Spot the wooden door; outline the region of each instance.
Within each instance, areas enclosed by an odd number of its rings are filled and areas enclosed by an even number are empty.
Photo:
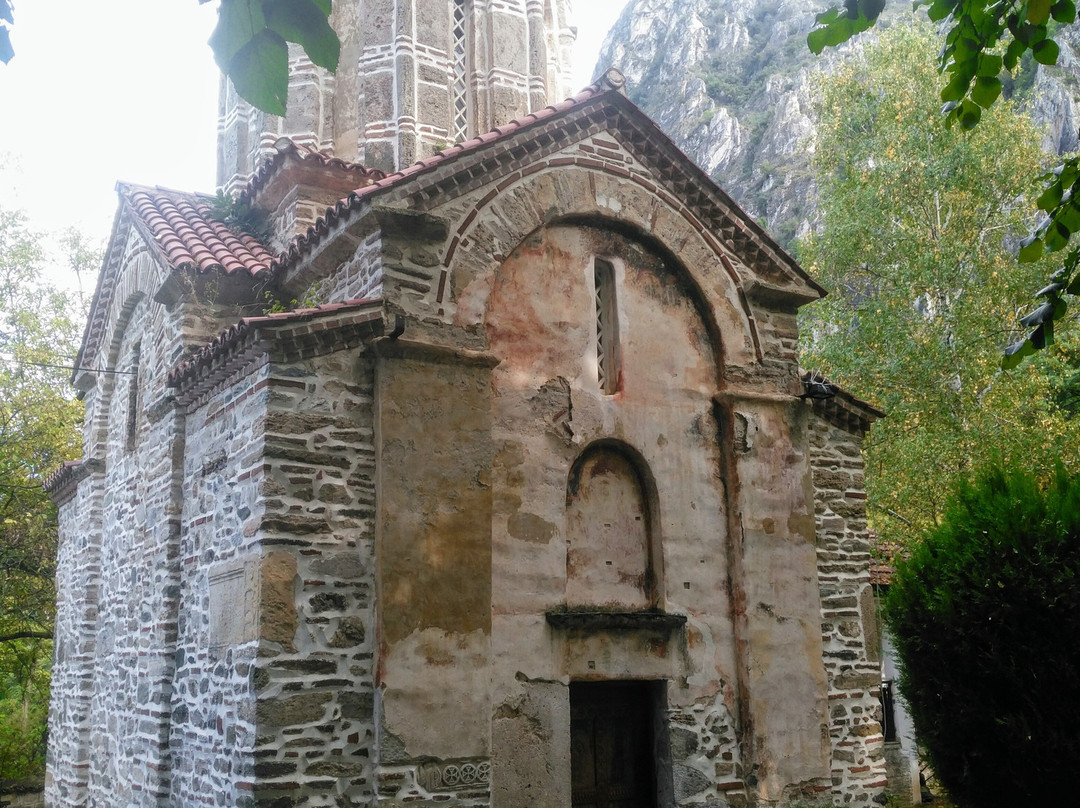
[[[572,808],[656,808],[656,789],[653,732],[654,699],[650,683],[644,682],[571,683],[571,748]]]

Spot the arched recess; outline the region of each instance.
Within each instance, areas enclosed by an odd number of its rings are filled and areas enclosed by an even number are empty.
[[[459,325],[480,324],[487,304],[486,295],[503,260],[539,227],[562,221],[592,221],[629,234],[671,255],[673,265],[681,267],[716,332],[721,367],[754,365],[761,360],[759,329],[743,289],[745,268],[737,269],[738,258],[717,249],[702,234],[706,226],[684,207],[676,209],[659,197],[617,175],[575,166],[560,166],[558,170],[536,172],[498,193],[490,193],[479,206],[464,211],[443,259],[448,278],[436,304]]]
[[[139,406],[138,389],[142,353],[143,321],[146,315],[146,295],[141,291],[133,291],[119,307],[106,351],[100,368],[100,397],[96,403],[93,430],[94,451],[90,456],[102,458],[109,464],[114,461],[112,448],[130,449],[132,444],[132,428],[137,425],[137,412],[132,412],[130,408]]]
[[[614,607],[628,609],[644,609],[658,606],[662,595],[662,567],[656,486],[643,457],[622,441],[605,439],[591,443],[578,457],[571,467],[566,486],[566,604],[570,607]]]

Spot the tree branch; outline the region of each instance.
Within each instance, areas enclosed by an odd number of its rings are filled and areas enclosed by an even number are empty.
[[[40,639],[53,640],[53,632],[49,631],[20,631],[7,634],[0,634],[0,643],[5,642],[9,642],[22,639]]]

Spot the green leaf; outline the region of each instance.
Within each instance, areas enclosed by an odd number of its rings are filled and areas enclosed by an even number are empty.
[[[1043,237],[1046,251],[1053,252],[1059,250],[1067,245],[1072,232],[1061,221],[1054,221],[1047,229],[1046,233]]]
[[[962,76],[954,74],[949,81],[941,91],[940,96],[942,101],[949,102],[959,102],[966,95],[969,85],[969,81]]]
[[[249,44],[257,33],[265,28],[265,19],[262,12],[262,2],[247,2],[247,0],[222,0],[218,13],[218,22],[209,40],[216,62],[223,72],[229,73],[228,66],[239,51]]]
[[[1026,17],[1029,22],[1036,25],[1044,24],[1048,19],[1050,15],[1051,5],[1051,0],[1028,0]]]
[[[1059,223],[1071,232],[1075,232],[1080,231],[1080,209],[1072,198],[1067,201],[1063,203],[1052,212],[1055,221]]]
[[[827,45],[827,28],[815,28],[810,31],[807,36],[807,45],[810,51],[816,55],[820,55]]]
[[[839,8],[835,7],[832,7],[817,15],[815,19],[816,24],[823,26],[826,26],[834,22],[839,18],[840,14]]]
[[[1029,236],[1021,241],[1021,248],[1018,255],[1018,261],[1021,263],[1030,263],[1038,260],[1043,255],[1044,247],[1042,240],[1037,237]]]
[[[1018,321],[1021,326],[1026,328],[1043,324],[1049,320],[1053,319],[1054,305],[1050,301],[1042,304],[1029,314],[1021,317]]]
[[[989,108],[997,99],[1001,95],[1002,85],[1000,80],[995,77],[990,77],[980,76],[976,81],[971,93],[972,100],[982,108]]]
[[[860,11],[863,16],[869,20],[871,24],[879,17],[885,6],[885,0],[860,0]]]
[[[981,120],[982,108],[970,99],[964,99],[959,109],[958,119],[962,128],[969,130],[974,128]]]
[[[842,17],[827,28],[827,32],[826,41],[828,45],[833,46],[839,45],[849,40],[855,34],[853,21],[845,17]]]
[[[977,56],[980,50],[980,45],[978,41],[969,37],[960,36],[955,39],[953,55],[956,61],[966,61]]]
[[[1039,209],[1045,211],[1050,211],[1061,203],[1063,196],[1063,188],[1061,182],[1052,182],[1038,198],[1036,204]]]
[[[1041,64],[1046,65],[1052,65],[1056,64],[1059,53],[1059,46],[1053,39],[1044,39],[1033,46],[1032,51],[1034,59]]]
[[[1076,21],[1076,5],[1074,0],[1060,0],[1051,7],[1051,15],[1054,20],[1061,23],[1068,24]]]
[[[1012,39],[1008,45],[1003,60],[1004,67],[1011,72],[1016,69],[1026,49],[1025,44],[1017,39]]]
[[[953,3],[948,2],[948,0],[933,0],[927,12],[930,20],[935,22],[943,20],[951,14]]]
[[[1029,336],[1029,340],[1034,350],[1042,350],[1048,346],[1054,344],[1054,327],[1052,319],[1048,319],[1037,327]]]
[[[332,72],[336,70],[340,52],[340,43],[324,12],[313,0],[269,0],[262,5],[267,27],[278,34],[285,40],[300,44],[313,63]]]
[[[1035,349],[1030,340],[1026,337],[1009,346],[1003,351],[1003,356],[1001,362],[1001,366],[1003,370],[1009,370],[1018,366],[1027,356],[1031,356],[1034,353]]]
[[[264,28],[236,53],[225,71],[232,81],[238,94],[256,107],[269,113],[281,116],[285,115],[288,86],[288,51],[286,42],[279,34]]]
[[[1065,291],[1069,294],[1077,296],[1080,296],[1080,274],[1072,279]]]
[[[978,62],[977,75],[985,77],[997,77],[1001,71],[1003,66],[1003,60],[1001,56],[997,54],[982,53],[978,58]]]

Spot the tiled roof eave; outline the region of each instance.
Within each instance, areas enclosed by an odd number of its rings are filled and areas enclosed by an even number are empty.
[[[52,474],[43,482],[43,490],[48,494],[55,504],[60,505],[69,500],[77,493],[79,483],[95,472],[100,470],[103,465],[101,461],[93,458],[66,461]]]
[[[860,399],[814,372],[804,370],[801,377],[804,384],[816,382],[832,387],[833,395],[828,398],[810,398],[814,412],[831,423],[854,434],[865,434],[876,420],[886,417],[886,413],[867,402]]]
[[[313,165],[339,175],[353,177],[357,187],[386,177],[386,172],[326,154],[311,148],[301,146],[287,137],[277,139],[274,145],[274,153],[264,160],[239,193],[239,198],[251,204],[257,199],[259,194],[292,159],[301,164]]]
[[[381,300],[357,299],[302,310],[245,318],[222,332],[213,340],[170,372],[167,382],[174,390],[181,406],[188,406],[224,380],[269,354],[272,347],[276,346],[296,355],[312,354],[349,347],[365,338],[373,338],[382,333],[383,311]],[[347,337],[340,336],[347,331]]]

